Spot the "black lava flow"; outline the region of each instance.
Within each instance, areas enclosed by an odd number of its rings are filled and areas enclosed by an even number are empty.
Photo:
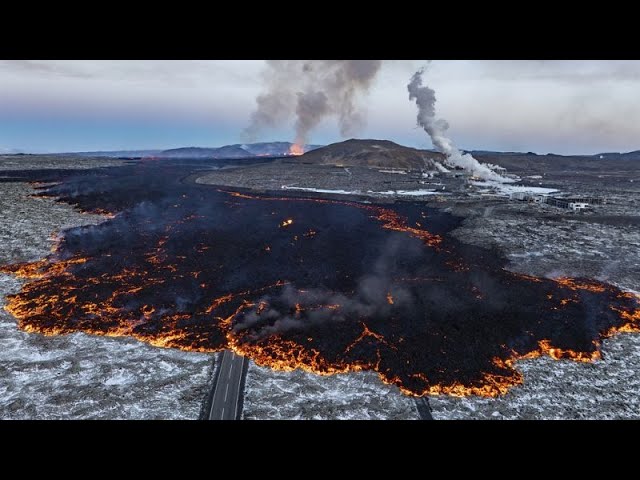
[[[205,162],[140,161],[123,166],[85,170],[10,171],[13,181],[60,182],[51,187],[40,187],[40,195],[53,196],[86,212],[110,212],[118,214],[100,224],[66,230],[49,264],[76,258],[87,259],[29,282],[11,300],[20,304],[19,324],[33,331],[64,333],[81,330],[95,333],[126,332],[143,340],[169,338],[165,345],[190,350],[213,351],[231,347],[254,358],[260,364],[283,368],[301,367],[321,374],[363,369],[376,370],[384,381],[400,386],[406,394],[449,392],[494,395],[521,381],[509,360],[542,352],[542,343],[555,349],[555,357],[591,357],[598,348],[600,339],[627,324],[637,322],[638,300],[611,286],[585,279],[565,283],[520,275],[505,270],[505,259],[496,251],[463,244],[448,234],[462,219],[414,202],[380,206],[401,216],[410,228],[426,230],[443,238],[439,246],[429,246],[410,232],[386,228],[376,214],[376,206],[346,201],[320,201],[310,198],[258,195],[235,195],[227,188],[196,184],[186,177],[205,166]]]

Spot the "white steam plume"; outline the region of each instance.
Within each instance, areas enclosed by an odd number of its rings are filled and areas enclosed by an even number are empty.
[[[460,167],[471,172],[476,176],[484,179],[504,183],[514,181],[498,174],[492,170],[485,164],[480,163],[471,155],[467,153],[462,153],[446,135],[449,125],[444,119],[436,119],[435,114],[435,107],[436,99],[434,90],[422,84],[422,75],[425,69],[421,69],[413,75],[407,87],[409,92],[409,100],[415,100],[418,109],[417,122],[429,135],[435,148],[446,155],[448,164]]]

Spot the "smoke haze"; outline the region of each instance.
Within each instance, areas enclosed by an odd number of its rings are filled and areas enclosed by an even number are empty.
[[[263,129],[273,127],[295,116],[295,144],[300,145],[308,144],[310,132],[324,119],[330,116],[337,116],[341,136],[352,136],[365,125],[365,116],[362,106],[358,104],[359,97],[367,92],[380,69],[382,60],[324,60],[316,61],[302,60],[280,61],[272,60],[267,62],[267,69],[264,73],[265,91],[256,98],[257,107],[251,116],[249,125],[244,130],[243,135],[246,141],[254,141]]]

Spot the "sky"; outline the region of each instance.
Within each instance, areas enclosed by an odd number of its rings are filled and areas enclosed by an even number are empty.
[[[55,61],[22,60],[0,61],[0,153],[20,151],[31,153],[135,149],[162,149],[189,146],[218,146],[242,142],[241,134],[256,106],[256,98],[264,89],[265,62],[260,60],[179,61],[91,60]],[[409,101],[406,85],[414,71],[428,63],[424,82],[435,90],[437,116],[448,120],[450,136],[460,148],[471,150],[530,151],[538,153],[583,154],[640,149],[640,61],[444,61],[385,61],[369,92],[358,98],[368,120],[356,138],[388,139],[401,144],[421,148],[432,148],[429,138],[416,124],[416,106]],[[342,140],[335,119],[329,118],[311,133],[311,143],[326,144]],[[295,123],[292,119],[260,134],[258,141],[292,141]]]

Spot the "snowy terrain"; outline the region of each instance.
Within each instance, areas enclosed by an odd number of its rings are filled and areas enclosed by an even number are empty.
[[[555,193],[559,190],[552,188],[519,185],[507,184],[489,181],[470,181],[471,184],[477,187],[489,190],[494,190],[504,195],[509,195],[515,193],[546,194]]]
[[[379,195],[390,195],[413,196],[438,195],[444,194],[440,191],[421,189],[415,190],[401,190],[393,191],[395,190],[383,191],[373,191],[369,190],[368,193]]]
[[[283,185],[280,189],[286,190],[290,190],[305,191],[318,193],[337,194],[358,194],[361,192],[357,191],[336,190],[324,189],[313,188],[299,187],[289,186]]]
[[[64,336],[49,337],[22,332],[17,327],[15,319],[2,309],[7,294],[19,291],[21,282],[12,276],[0,274],[0,400],[0,419],[55,419],[94,418],[109,419],[198,418],[202,404],[208,392],[212,366],[212,355],[156,348],[132,339],[97,337],[80,333]],[[0,264],[37,260],[47,255],[52,245],[51,233],[65,228],[104,221],[102,216],[81,214],[68,205],[56,203],[50,199],[30,198],[34,190],[24,183],[0,183]],[[60,162],[38,163],[22,159],[14,168],[60,167]],[[7,166],[0,157],[0,171]],[[88,161],[84,166],[103,164]],[[76,167],[77,159],[68,167]]]
[[[624,334],[603,342],[603,359],[592,364],[577,363],[567,360],[557,361],[548,357],[522,361],[517,364],[524,374],[524,384],[514,388],[502,398],[494,399],[473,397],[461,398],[433,397],[429,399],[434,419],[640,419],[640,335]]]
[[[250,363],[246,384],[243,419],[419,419],[414,399],[401,394],[396,387],[385,385],[379,380],[378,375],[372,372],[361,372],[323,377],[297,370],[292,372],[278,372]]]
[[[438,195],[443,193],[439,191],[420,189],[416,190],[399,190],[377,191],[367,190],[365,194],[376,195],[390,195],[413,196]],[[312,192],[318,193],[335,194],[344,195],[342,194],[355,195],[362,195],[362,191],[358,190],[349,191],[340,189],[336,190],[328,189],[323,189],[307,187],[296,187],[283,185],[280,189],[287,190],[292,190]]]

